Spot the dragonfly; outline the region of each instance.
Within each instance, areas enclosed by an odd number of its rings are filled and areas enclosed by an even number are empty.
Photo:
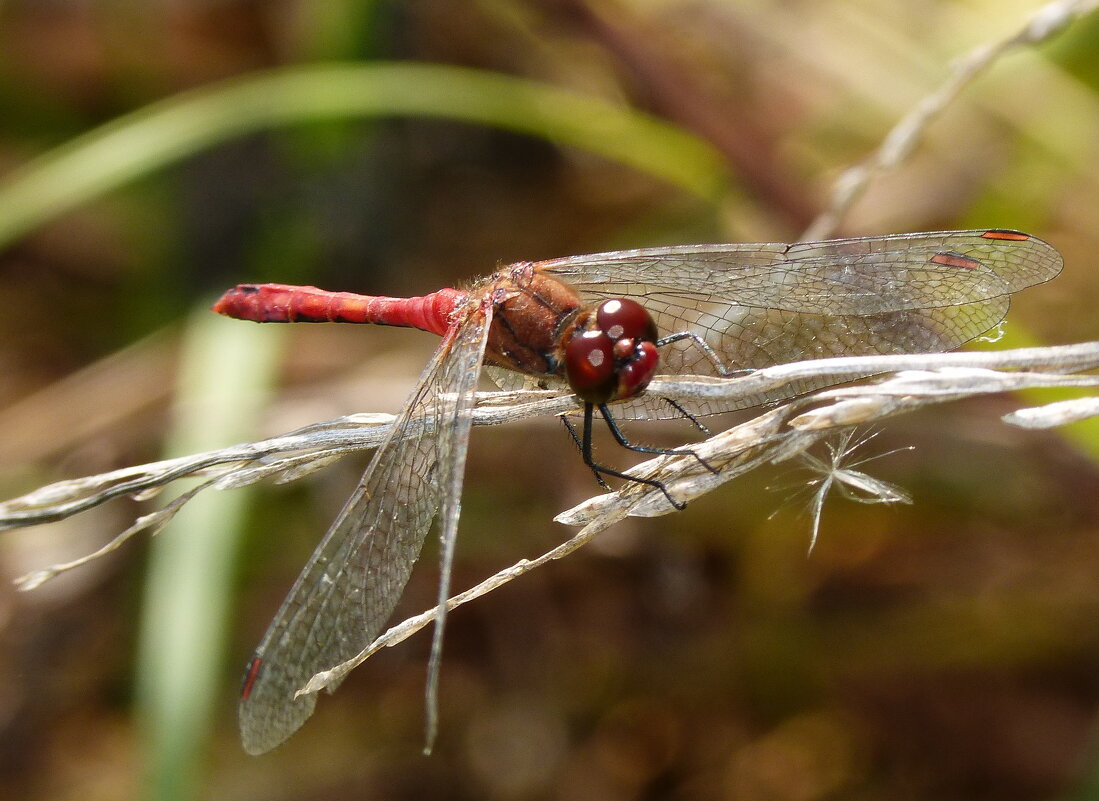
[[[244,750],[257,755],[280,745],[302,726],[315,708],[316,694],[297,695],[310,678],[357,655],[382,632],[401,595],[437,512],[440,520],[441,575],[427,690],[428,742],[434,737],[438,672],[465,463],[477,386],[483,365],[503,388],[531,386],[568,389],[584,405],[583,430],[577,438],[585,462],[596,474],[647,483],[681,507],[664,485],[598,464],[592,456],[592,428],[597,410],[621,443],[636,450],[664,452],[630,444],[612,421],[708,415],[763,404],[810,391],[828,383],[820,380],[719,406],[711,400],[670,404],[643,391],[658,370],[672,374],[726,375],[806,358],[947,351],[995,327],[1006,316],[1012,293],[1055,277],[1063,265],[1059,251],[1039,238],[1007,228],[875,236],[803,243],[706,244],[636,249],[512,264],[463,288],[444,288],[421,297],[393,298],[275,284],[241,284],[225,293],[212,310],[231,317],[259,322],[347,322],[412,327],[443,338],[355,489],[302,570],[248,664],[238,707]]]

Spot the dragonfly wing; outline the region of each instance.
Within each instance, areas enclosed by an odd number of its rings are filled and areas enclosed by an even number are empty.
[[[729,365],[754,369],[797,360],[838,356],[939,352],[951,350],[995,326],[1008,311],[1009,297],[933,310],[898,311],[865,316],[811,315],[768,309],[745,309],[738,326],[708,331],[703,337]],[[749,408],[801,395],[836,383],[830,378],[807,378],[775,390],[720,403],[684,400],[679,402],[694,415],[707,415]],[[695,343],[687,339],[661,348],[661,372],[677,374],[713,374],[716,370]],[[647,394],[614,406],[617,415],[630,419],[667,419],[679,415],[667,402]]]
[[[447,389],[437,396],[436,406],[441,419],[446,422],[447,435],[436,437],[437,456],[439,468],[434,480],[442,491],[440,514],[440,573],[438,601],[426,689],[426,746],[430,749],[434,741],[438,725],[437,698],[443,639],[457,531],[460,514],[463,479],[478,382],[494,308],[491,296],[482,299],[480,313],[475,315],[479,325],[462,327],[457,332],[451,355],[441,366],[440,386]]]
[[[1000,231],[946,231],[789,244],[751,243],[675,246],[569,257],[537,263],[536,267],[568,282],[593,299],[609,297],[658,298],[674,315],[678,297],[690,305],[705,297],[713,303],[830,315],[867,315],[903,310],[956,306],[1000,297],[1055,277],[1063,264],[1059,253],[1047,243],[1030,235]]]
[[[998,231],[953,231],[792,244],[737,244],[657,248],[568,258],[539,263],[537,267],[573,284],[587,300],[629,296],[649,308],[662,334],[690,331],[702,337],[730,369],[759,368],[807,358],[952,350],[996,325],[1007,312],[1011,293],[1054,277],[1062,267],[1061,255],[1050,245],[1029,235]],[[685,340],[663,348],[661,372],[677,374],[715,374],[715,368],[693,342]],[[694,414],[707,414],[752,406],[811,391],[829,383],[808,381],[797,387],[716,407],[711,404],[685,404]],[[667,404],[643,397],[615,407],[625,417],[667,417],[673,414]]]
[[[379,635],[398,601],[443,495],[459,490],[469,428],[470,406],[487,335],[488,320],[477,310],[448,331],[386,439],[374,455],[360,483],[312,555],[268,629],[249,666],[238,712],[244,750],[257,755],[278,746],[299,728],[314,710],[315,696],[294,696],[315,673],[333,667],[357,654]],[[451,507],[447,517],[457,518],[457,509]],[[439,473],[450,477],[444,485],[439,480]]]

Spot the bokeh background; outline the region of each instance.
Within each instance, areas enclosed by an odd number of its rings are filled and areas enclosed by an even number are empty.
[[[793,241],[823,208],[842,169],[866,157],[901,116],[947,78],[953,58],[1016,30],[1040,4],[1021,0],[412,0],[157,0],[5,0],[0,6],[0,483],[5,498],[46,483],[267,435],[354,411],[396,411],[436,344],[420,332],[328,326],[273,328],[211,319],[204,309],[223,288],[244,281],[294,282],[381,294],[423,293],[516,260],[691,241]],[[827,503],[820,542],[808,557],[807,471],[788,466],[737,481],[671,517],[622,523],[587,548],[451,615],[442,676],[442,731],[433,756],[423,757],[423,681],[429,637],[422,634],[360,667],[285,747],[257,759],[241,751],[234,721],[240,671],[298,570],[357,479],[365,458],[350,458],[294,485],[220,494],[211,508],[146,540],[26,595],[0,583],[0,797],[24,799],[761,799],[1099,799],[1099,454],[1087,432],[1021,432],[997,420],[1021,401],[1007,396],[946,406],[889,423],[865,453],[908,447],[867,468],[913,493],[911,508]],[[1015,299],[1006,342],[1064,343],[1099,338],[1099,97],[1099,14],[1089,15],[1043,45],[1009,51],[952,104],[903,166],[879,177],[834,233],[846,235],[985,226],[1022,228],[1054,242],[1067,258],[1064,275]],[[474,432],[453,586],[463,588],[568,536],[551,518],[597,490],[556,420]],[[0,535],[0,574],[6,578],[94,549],[156,502],[121,500],[63,522]],[[398,611],[416,613],[432,604],[437,576],[431,543]],[[635,437],[673,443],[693,436],[688,429],[644,426]],[[322,65],[332,80],[277,83]],[[363,104],[348,87],[368,87],[382,99]]]

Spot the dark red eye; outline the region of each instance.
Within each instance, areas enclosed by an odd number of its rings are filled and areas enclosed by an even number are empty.
[[[655,323],[643,305],[628,299],[610,299],[599,304],[592,315],[581,323],[580,329],[590,325],[590,330],[581,330],[574,334],[566,346],[564,360],[566,378],[576,395],[587,403],[600,404],[632,397],[642,391],[649,383],[655,373],[658,361],[656,346],[657,332]]]
[[[588,403],[600,404],[609,402],[614,397],[619,381],[616,371],[612,340],[601,330],[589,330],[574,335],[566,346],[564,362],[567,380],[574,393]]]
[[[596,311],[596,327],[604,332],[613,340],[627,338],[646,341],[656,341],[657,337],[656,325],[648,311],[637,302],[627,299],[613,299],[601,303]]]
[[[637,344],[629,361],[619,366],[617,388],[615,399],[623,399],[632,397],[645,389],[655,374],[659,358],[655,344],[650,341],[642,341]]]

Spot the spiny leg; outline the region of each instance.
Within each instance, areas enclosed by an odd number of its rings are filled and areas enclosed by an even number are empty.
[[[715,475],[720,472],[713,467],[694,451],[687,449],[673,449],[639,445],[628,440],[612,417],[606,404],[600,404],[599,409],[609,429],[620,446],[637,452],[658,455],[688,455],[693,457],[706,469]],[[695,419],[684,411],[673,401],[668,401],[686,414],[691,420]]]
[[[569,420],[567,415],[562,415],[561,419],[579,451],[584,454],[584,447],[580,435],[576,432],[575,428]],[[599,470],[593,467],[592,471],[598,483],[603,489],[610,490],[611,488],[603,478]]]
[[[680,404],[671,398],[661,397],[661,399],[698,429],[704,436],[708,437],[712,436],[712,432],[693,414],[688,411]]]
[[[685,331],[668,335],[657,340],[655,344],[657,348],[676,342],[689,339],[693,341],[715,368],[720,377],[730,377],[738,375],[745,375],[754,371],[748,368],[728,368],[718,355],[702,336],[693,332]]]
[[[686,508],[686,503],[674,499],[665,485],[658,480],[637,477],[596,463],[592,453],[593,403],[585,403],[584,412],[584,421],[581,442],[581,454],[586,465],[595,472],[598,478],[601,474],[615,477],[628,481],[644,484],[659,489],[675,509],[682,510]],[[610,420],[605,411],[605,404],[600,404],[600,410],[606,420]],[[605,482],[600,478],[601,483],[606,486]]]

